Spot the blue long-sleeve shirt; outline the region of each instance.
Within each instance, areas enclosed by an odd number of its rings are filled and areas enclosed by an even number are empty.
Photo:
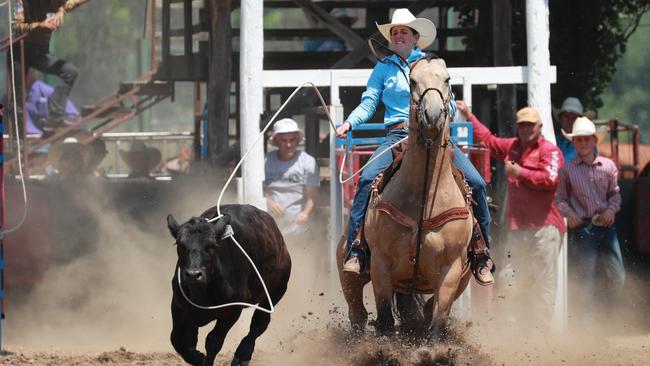
[[[384,124],[386,127],[394,124],[403,122],[408,120],[409,116],[410,94],[410,89],[408,77],[410,73],[409,63],[410,63],[426,56],[419,48],[414,48],[407,59],[407,64],[403,65],[397,55],[393,55],[383,58],[374,68],[369,78],[366,89],[362,95],[360,103],[351,113],[346,120],[351,124],[352,129],[361,124],[365,123],[371,118],[380,102],[385,105]],[[400,71],[400,67],[404,72]]]
[[[577,153],[573,144],[572,141],[568,140],[561,134],[556,134],[556,144],[563,154],[565,163],[572,160],[576,157]]]

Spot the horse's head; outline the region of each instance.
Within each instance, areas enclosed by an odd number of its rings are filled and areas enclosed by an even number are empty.
[[[185,223],[179,226],[173,216],[170,214],[167,218],[168,227],[176,242],[178,258],[178,262],[182,282],[197,285],[205,285],[209,283],[212,276],[216,275],[223,270],[224,263],[221,263],[219,256],[221,250],[227,246],[224,235],[226,228],[230,221],[230,216],[226,215],[218,219],[216,223],[208,223],[205,219],[194,217]]]
[[[449,113],[449,105],[451,98],[451,90],[449,82],[449,77],[444,60],[440,59],[423,59],[413,62],[411,65],[410,77],[411,91],[411,108],[410,127],[418,132],[422,138],[426,138],[431,139],[436,137],[439,133],[444,131]]]

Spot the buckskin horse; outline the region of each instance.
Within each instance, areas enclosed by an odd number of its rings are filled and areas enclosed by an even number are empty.
[[[444,336],[447,322],[453,301],[459,297],[466,287],[471,276],[468,260],[468,246],[471,238],[473,219],[467,193],[461,178],[452,166],[452,153],[449,147],[449,107],[451,92],[445,62],[441,59],[423,59],[410,64],[411,97],[409,121],[409,133],[401,165],[381,191],[373,187],[364,225],[363,231],[370,253],[370,271],[359,275],[341,271],[345,252],[345,239],[339,246],[337,256],[340,280],[349,309],[349,317],[353,330],[364,330],[367,319],[367,312],[363,304],[363,287],[372,279],[377,315],[376,325],[378,332],[385,333],[393,330],[394,322],[391,304],[394,294],[403,327],[415,328],[424,321],[428,339],[438,339]],[[424,305],[423,318],[412,294],[433,294]]]
[[[286,291],[291,269],[291,261],[283,238],[273,218],[267,213],[249,205],[226,205],[221,207],[222,216],[213,222],[206,221],[217,216],[217,207],[213,208],[179,226],[171,214],[167,217],[168,227],[176,242],[178,258],[172,282],[173,297],[171,306],[173,325],[171,336],[172,345],[185,361],[193,365],[212,365],[222,346],[227,333],[239,318],[243,309],[241,303],[259,304],[262,309],[268,309],[282,298]],[[231,366],[248,366],[255,346],[255,341],[268,327],[271,314],[258,308],[254,311],[249,332],[242,340],[235,352]],[[196,350],[198,329],[214,320],[218,320],[207,336],[205,343],[206,355]],[[267,293],[252,265],[235,243],[231,235],[233,235],[255,265],[266,287]],[[240,303],[232,306],[216,308],[226,303]]]

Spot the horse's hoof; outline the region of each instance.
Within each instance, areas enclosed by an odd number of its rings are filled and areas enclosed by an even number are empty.
[[[445,341],[446,337],[446,331],[439,329],[432,329],[434,330],[430,330],[428,335],[428,339],[430,343],[439,343]]]
[[[248,366],[250,362],[250,360],[246,361],[243,361],[241,360],[236,356],[232,359],[231,366]]]

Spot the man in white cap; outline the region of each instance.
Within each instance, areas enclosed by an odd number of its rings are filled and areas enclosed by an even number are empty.
[[[273,127],[273,134],[270,141],[272,145],[277,146],[278,150],[267,153],[265,163],[265,173],[264,192],[267,202],[267,208],[276,220],[283,234],[293,236],[305,233],[308,228],[308,222],[312,215],[316,203],[320,181],[319,169],[316,160],[305,152],[297,150],[298,144],[302,141],[303,135],[295,121],[289,118],[285,118],[276,122]]]
[[[564,135],[574,144],[577,155],[560,170],[560,181],[557,192],[556,201],[559,211],[567,218],[569,226],[569,256],[575,266],[576,289],[570,293],[577,295],[575,311],[569,317],[577,322],[576,326],[582,329],[595,323],[595,305],[612,305],[605,302],[617,299],[622,293],[625,275],[621,252],[614,224],[616,212],[620,211],[621,203],[620,189],[617,182],[618,176],[617,167],[612,160],[598,155],[595,148],[597,144],[596,130],[593,122],[585,117],[578,117],[573,124],[572,132]],[[604,286],[597,286],[600,274],[604,274]]]
[[[577,117],[583,116],[584,110],[583,106],[579,99],[575,97],[567,97],[563,102],[558,116],[560,125],[560,130],[563,132],[570,132]],[[571,141],[565,138],[563,134],[557,132],[556,137],[556,144],[562,152],[566,162],[571,161],[576,155],[576,151]]]

